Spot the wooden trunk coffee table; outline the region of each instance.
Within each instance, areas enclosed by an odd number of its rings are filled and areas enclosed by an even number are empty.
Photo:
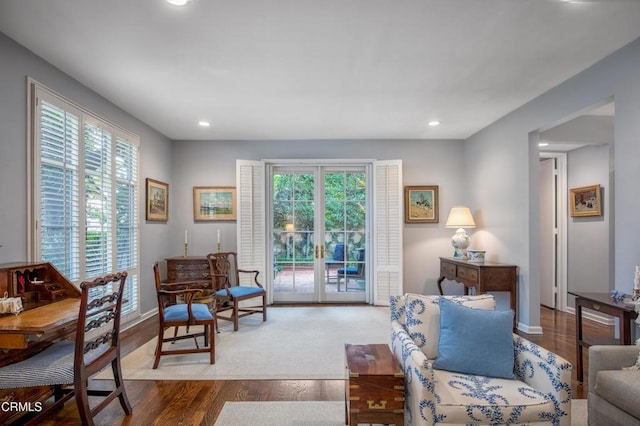
[[[404,375],[400,366],[393,356],[388,345],[384,344],[352,345],[345,343],[346,359],[346,365],[348,377],[348,382],[345,387],[345,423],[352,426],[362,423],[374,423],[404,425]]]

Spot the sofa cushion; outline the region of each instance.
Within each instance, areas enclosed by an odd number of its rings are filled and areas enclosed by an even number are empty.
[[[491,310],[495,309],[495,299],[493,295],[486,294],[475,296],[428,296],[408,293],[405,297],[405,302],[406,328],[410,336],[418,347],[422,350],[429,359],[435,359],[438,355],[438,349],[440,329],[440,309],[438,304],[439,298],[445,298],[459,304],[471,307],[477,309],[482,309]]]
[[[640,404],[637,402],[640,401],[640,370],[604,370],[597,373],[596,378],[595,392],[601,397],[613,405],[633,416],[640,419]]]
[[[470,308],[442,298],[439,302],[440,310],[440,323],[439,354],[434,363],[433,368],[471,374],[502,378],[513,379],[514,351],[512,332],[513,322],[513,311],[490,311]]]
[[[438,401],[437,406],[437,415],[441,420],[438,424],[524,424],[547,421],[554,418],[556,411],[553,401],[542,392],[537,390],[518,380],[513,380],[461,374],[442,370],[434,370],[435,395]]]

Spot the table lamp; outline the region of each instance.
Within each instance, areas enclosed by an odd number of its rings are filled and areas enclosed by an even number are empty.
[[[465,228],[475,228],[475,223],[470,210],[469,207],[463,206],[454,206],[451,209],[445,225],[446,228],[457,228],[456,232],[451,239],[451,243],[455,250],[454,254],[454,258],[465,259],[467,258],[467,249],[470,244],[470,236],[466,233]]]

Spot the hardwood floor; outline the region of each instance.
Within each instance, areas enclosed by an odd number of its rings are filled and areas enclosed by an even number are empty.
[[[217,381],[213,380],[191,381],[147,381],[133,380],[125,383],[133,413],[130,417],[125,417],[119,404],[114,401],[95,417],[97,425],[212,425],[226,401],[340,401],[344,399],[344,380],[255,380]],[[520,334],[575,364],[575,319],[573,315],[541,307],[541,323],[544,335],[534,335]],[[123,353],[129,353],[155,336],[157,322],[151,319],[133,329],[123,332]],[[56,416],[43,424],[48,425],[69,425],[80,424],[74,402],[67,404]],[[613,337],[613,327],[585,320],[584,329],[585,335],[597,337]],[[575,381],[575,370],[572,383],[573,398],[587,398],[587,383],[580,384]],[[96,380],[91,383],[94,387],[111,385],[110,381]],[[585,358],[585,373],[589,363]]]

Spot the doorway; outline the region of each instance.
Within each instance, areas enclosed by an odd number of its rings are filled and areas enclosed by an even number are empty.
[[[368,168],[364,165],[331,165],[313,164],[291,165],[271,165],[269,176],[270,187],[269,218],[269,229],[271,258],[269,264],[273,264],[273,302],[365,302],[369,286],[367,278],[368,228]]]

